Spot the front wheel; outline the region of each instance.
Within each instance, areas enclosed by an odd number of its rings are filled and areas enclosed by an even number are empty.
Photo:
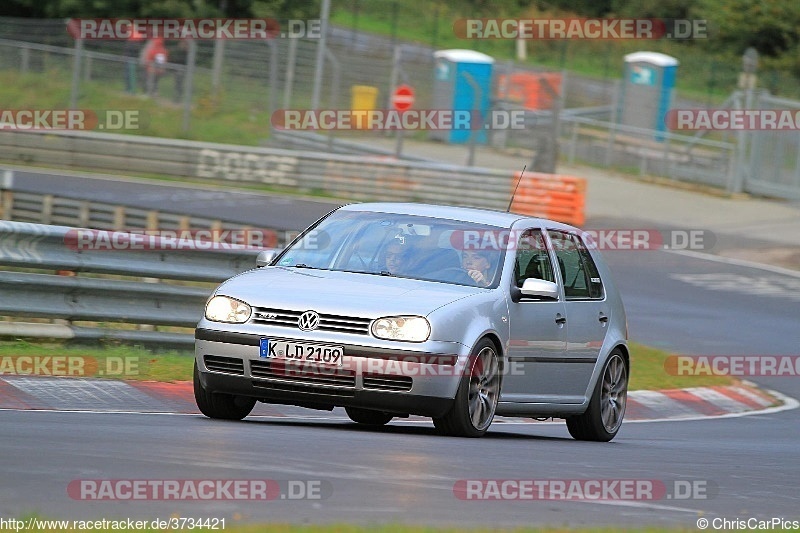
[[[393,416],[381,411],[351,407],[345,407],[345,410],[349,418],[356,423],[373,426],[381,426],[386,424],[392,420]]]
[[[613,439],[621,427],[625,411],[626,405],[628,382],[628,368],[620,351],[615,349],[610,355],[605,365],[591,398],[589,406],[586,412],[580,415],[567,418],[566,423],[570,434],[577,440],[607,442]]]
[[[500,381],[499,360],[497,350],[493,342],[485,338],[478,343],[469,359],[468,372],[462,378],[452,408],[442,418],[434,418],[434,424],[437,429],[446,435],[469,437],[479,437],[484,435],[492,423],[500,393]]]
[[[193,378],[194,394],[197,406],[202,413],[207,417],[215,419],[240,420],[249,415],[255,405],[256,400],[252,398],[221,393],[215,393],[207,391],[202,385],[199,378],[199,371],[195,360],[193,372]]]

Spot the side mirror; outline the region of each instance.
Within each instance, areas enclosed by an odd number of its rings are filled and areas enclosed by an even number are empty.
[[[522,286],[519,290],[522,297],[545,300],[558,300],[559,294],[558,285],[552,282],[535,278],[529,278],[524,281]]]
[[[256,267],[258,268],[268,266],[277,255],[277,250],[263,250],[257,255],[256,260]]]

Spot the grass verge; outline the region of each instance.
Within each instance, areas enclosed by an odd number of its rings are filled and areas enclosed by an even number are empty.
[[[90,377],[133,380],[144,380],[168,382],[187,380],[191,379],[193,358],[193,352],[172,350],[168,351],[151,351],[142,347],[125,345],[87,346],[71,345],[60,342],[30,342],[22,340],[0,342],[0,375],[27,375]]]
[[[72,375],[82,377],[92,377],[170,382],[191,380],[193,357],[192,351],[151,351],[141,347],[121,345],[95,346],[76,346],[55,342],[41,343],[19,340],[0,342],[0,374],[22,374],[38,368],[26,358],[39,357],[38,375]],[[630,345],[632,364],[630,390],[658,390],[713,385],[727,385],[733,383],[735,379],[725,376],[671,376],[665,369],[665,362],[670,353],[632,341]],[[42,362],[47,356],[51,360]]]

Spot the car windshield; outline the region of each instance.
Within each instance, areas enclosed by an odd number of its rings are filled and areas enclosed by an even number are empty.
[[[506,230],[498,227],[460,221],[419,216],[361,211],[336,211],[303,234],[277,258],[277,266],[353,272],[375,275],[391,276],[490,288],[497,285],[504,252],[500,249],[498,236],[503,235]]]

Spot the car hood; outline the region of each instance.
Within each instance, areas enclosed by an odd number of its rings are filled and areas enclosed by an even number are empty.
[[[277,267],[265,267],[246,272],[228,280],[217,289],[216,293],[236,298],[256,307],[303,311],[312,310],[319,312],[371,318],[405,314],[427,315],[438,308],[463,298],[486,291],[478,288],[442,283],[357,273]]]

